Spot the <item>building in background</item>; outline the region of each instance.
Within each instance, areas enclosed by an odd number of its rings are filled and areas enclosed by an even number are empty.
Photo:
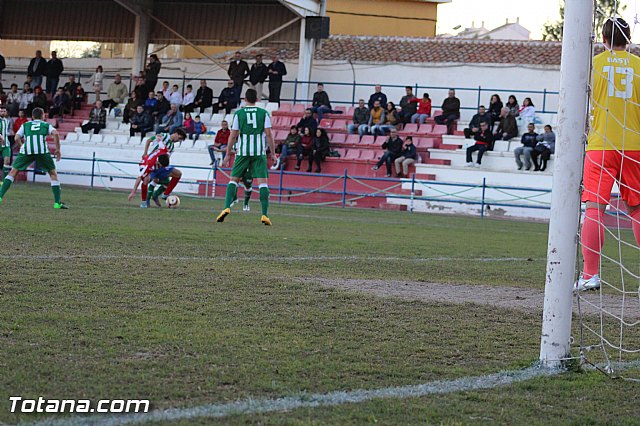
[[[447,34],[442,35],[439,37],[452,37],[472,39],[506,40],[523,41],[530,40],[531,31],[521,25],[518,17],[515,22],[511,22],[507,19],[505,24],[489,31],[484,25],[483,21],[479,27],[475,27],[475,22],[472,22],[472,26],[463,30],[456,35],[455,36]]]

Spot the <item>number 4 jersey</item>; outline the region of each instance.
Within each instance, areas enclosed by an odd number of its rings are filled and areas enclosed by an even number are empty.
[[[593,120],[589,134],[587,150],[619,150],[640,151],[640,58],[626,51],[606,51],[594,57],[593,65],[591,105],[593,113]]]
[[[264,109],[253,106],[249,106],[236,111],[234,115],[231,129],[239,132],[236,148],[237,155],[242,156],[262,156],[266,155],[267,145],[265,129],[271,128],[270,118],[268,112]]]

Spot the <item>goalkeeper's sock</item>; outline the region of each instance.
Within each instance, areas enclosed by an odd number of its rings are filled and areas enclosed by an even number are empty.
[[[51,181],[51,186],[54,197],[54,201],[57,205],[61,203],[61,190],[60,183],[57,181]]]
[[[637,243],[640,247],[640,208],[638,208],[629,214],[632,220],[632,229]]]
[[[267,216],[268,216],[269,200],[270,192],[267,184],[261,184],[259,187],[259,191],[260,199],[262,210],[262,215]]]
[[[237,197],[236,198],[237,192],[237,188],[238,184],[234,181],[230,181],[228,185],[226,190],[225,205],[225,209],[230,208],[232,204]]]
[[[141,201],[145,202],[147,200],[148,184],[147,184],[143,182],[141,188]]]
[[[3,181],[3,183],[1,187],[0,188],[0,199],[4,197],[5,194],[9,189],[14,180],[15,179],[11,176],[6,176]]]
[[[583,279],[588,279],[599,273],[599,267],[601,251],[604,243],[605,231],[603,221],[604,212],[597,208],[587,208],[585,214],[585,218],[583,223],[581,235],[582,249],[582,253],[584,261],[583,274]]]
[[[251,187],[249,189],[245,188],[244,202],[244,206],[250,205],[249,204],[252,194],[253,191]]]
[[[170,195],[179,182],[181,178],[181,176],[177,176],[179,177],[172,177],[164,192],[165,197],[166,196]]]

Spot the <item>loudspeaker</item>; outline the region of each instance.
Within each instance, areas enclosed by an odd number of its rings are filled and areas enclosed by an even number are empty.
[[[322,16],[310,16],[305,18],[306,23],[305,32],[305,39],[325,39],[329,38],[330,32],[330,18]]]

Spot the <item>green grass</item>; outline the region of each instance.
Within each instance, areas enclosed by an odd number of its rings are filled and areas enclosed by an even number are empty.
[[[389,212],[273,205],[271,215],[274,227],[260,226],[257,201],[251,214],[233,213],[223,225],[212,222],[221,202],[183,198],[180,210],[138,209],[123,194],[64,188],[64,197],[73,209],[54,212],[49,189],[43,186],[15,185],[0,208],[0,274],[0,395],[54,398],[151,398],[154,408],[185,407],[252,397],[280,397],[303,391],[320,392],[423,383],[526,367],[538,357],[540,316],[479,305],[433,304],[381,298],[325,288],[297,279],[319,277],[389,279],[434,282],[544,287],[547,226],[543,224]],[[380,400],[367,403],[278,414],[230,417],[223,421],[233,424],[341,424],[482,423],[596,423],[603,421],[632,424],[636,419],[638,386],[591,373],[531,381],[504,389],[407,400]],[[8,398],[0,398],[0,422],[29,421],[41,417],[10,414]],[[616,409],[602,411],[603,404],[579,404],[583,394],[604,395]],[[531,260],[508,262],[478,262],[472,258],[522,258]],[[140,260],[140,256],[176,256],[179,260]]]

